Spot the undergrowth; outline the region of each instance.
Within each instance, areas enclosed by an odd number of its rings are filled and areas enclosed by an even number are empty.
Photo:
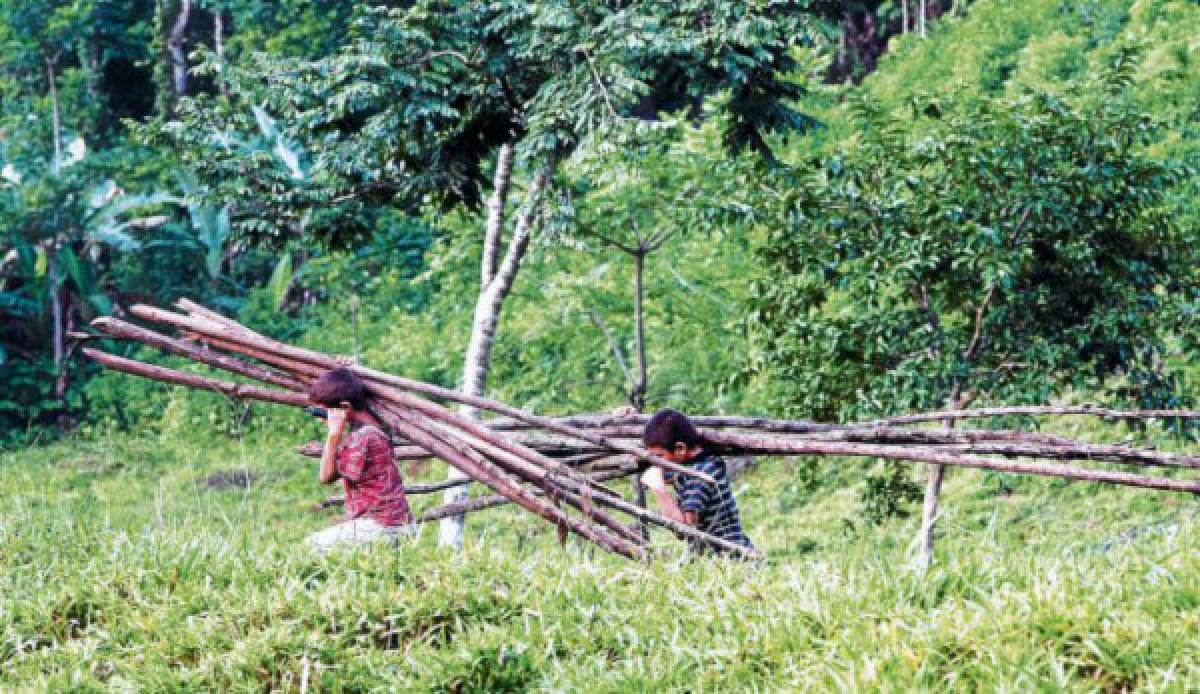
[[[925,576],[911,569],[908,553],[916,519],[891,519],[877,526],[863,520],[854,480],[867,468],[863,462],[822,461],[800,486],[786,461],[762,461],[734,483],[750,533],[770,558],[761,566],[690,557],[669,536],[657,536],[665,557],[644,567],[602,554],[572,538],[561,548],[542,522],[503,508],[475,515],[468,526],[468,547],[460,554],[441,553],[429,528],[413,546],[314,557],[299,544],[305,534],[333,520],[333,513],[310,510],[327,490],[315,484],[315,464],[290,452],[297,439],[254,427],[240,440],[217,436],[95,437],[0,456],[0,566],[0,690],[396,691],[600,691],[961,690],[1184,691],[1200,684],[1200,561],[1190,549],[1198,537],[1194,500],[1177,495],[955,471],[949,476],[936,566]],[[414,497],[418,509],[439,502],[435,497]],[[423,479],[442,476],[437,466],[418,471]]]

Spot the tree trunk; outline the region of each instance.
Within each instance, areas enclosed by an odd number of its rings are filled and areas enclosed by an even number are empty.
[[[57,176],[60,170],[62,158],[61,147],[61,124],[54,66],[55,59],[45,58],[47,74],[48,87],[51,98],[53,152],[52,172]]]
[[[901,0],[902,18],[902,24],[901,33],[903,34],[907,33],[909,25],[909,13],[908,0]]]
[[[635,272],[634,276],[635,326],[635,334],[638,364],[638,376],[631,393],[631,403],[638,414],[645,411],[647,384],[647,365],[645,345],[643,310],[643,281],[644,265],[646,249],[644,243],[634,257]]]
[[[920,561],[921,570],[926,570],[932,565],[933,557],[934,536],[935,524],[939,509],[940,493],[945,473],[945,466],[940,464],[930,464],[928,470],[922,516],[922,524],[919,536],[921,556]]]
[[[940,494],[945,474],[945,466],[941,464],[933,464],[929,466],[923,506],[922,523],[919,538],[921,546],[920,568],[924,571],[932,565],[934,548],[936,520],[939,512]],[[961,384],[956,384],[948,401],[949,409],[958,409],[961,405],[960,398]],[[946,420],[944,424],[948,428],[952,428],[955,424],[954,420]]]
[[[53,255],[49,258],[48,269],[49,292],[51,301],[53,327],[52,334],[53,345],[52,346],[55,371],[55,395],[61,400],[65,393],[65,381],[63,377],[64,363],[64,336],[62,300],[58,284],[58,275],[56,265],[56,259]]]
[[[645,343],[643,309],[643,278],[645,254],[647,251],[645,242],[639,239],[639,252],[634,255],[635,272],[634,276],[635,322],[635,334],[638,363],[638,376],[631,393],[631,403],[639,415],[645,411],[648,376]],[[647,508],[646,488],[642,481],[640,474],[635,474],[633,485],[636,506],[643,509]],[[643,539],[649,541],[649,531],[645,521],[638,520],[638,529]]]
[[[501,147],[498,153],[494,178],[493,193],[488,203],[488,211],[482,256],[481,279],[481,288],[490,284],[496,273],[499,260],[499,249],[503,228],[505,208],[507,204],[513,162],[514,148],[512,143],[506,142]]]
[[[921,38],[926,38],[927,34],[926,30],[927,28],[926,24],[927,16],[927,0],[919,0],[918,10],[919,34]]]
[[[173,87],[176,99],[186,94],[188,70],[184,45],[184,40],[190,16],[191,6],[191,0],[180,0],[180,8],[174,25],[168,37],[167,46],[172,62]]]
[[[224,62],[224,23],[223,8],[219,6],[213,7],[214,27],[214,50],[222,70],[226,69]],[[228,85],[221,75],[218,75],[216,80],[218,89],[220,94],[224,95],[228,95]]]
[[[528,191],[524,206],[518,215],[503,262],[497,266],[496,261],[503,223],[503,213],[510,183],[513,149],[507,144],[501,148],[495,173],[493,195],[490,201],[481,271],[482,282],[475,309],[471,333],[464,361],[461,390],[465,394],[479,397],[484,394],[495,333],[503,303],[510,290],[530,240],[533,219],[549,179],[549,169],[538,170]],[[439,543],[443,546],[462,547],[464,517],[460,515],[443,519],[439,525]],[[469,495],[469,487],[457,487],[446,492],[444,504],[459,503]],[[452,467],[447,476],[448,480],[462,479],[465,474]],[[476,409],[464,406],[461,411],[468,416],[479,417]]]

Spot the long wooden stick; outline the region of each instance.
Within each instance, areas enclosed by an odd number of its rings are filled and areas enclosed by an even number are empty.
[[[1021,462],[939,452],[935,449],[869,444],[798,440],[768,440],[764,437],[738,437],[747,448],[752,447],[754,438],[759,438],[761,449],[776,452],[785,451],[792,454],[861,457],[874,457],[898,460],[994,470],[1002,472],[1029,474],[1085,481],[1103,482],[1170,491],[1200,493],[1200,482],[1147,476],[1061,464]]]
[[[940,451],[1062,460],[1084,460],[1148,466],[1200,468],[1200,456],[1196,456],[1123,446],[1096,444],[1033,432],[936,428],[910,428],[895,426],[879,426],[827,431],[795,436],[765,436],[756,431],[699,430],[701,435],[717,453],[736,456],[797,455],[789,446],[790,441],[838,441],[877,444],[905,444],[927,446]],[[636,428],[623,425],[594,430],[605,437],[633,437]]]
[[[999,442],[982,442],[969,444],[936,445],[934,450],[962,453],[1065,460],[1085,460],[1147,466],[1200,469],[1200,456],[1196,456],[1109,445],[1086,444],[1068,447]]]
[[[804,420],[780,420],[757,417],[714,415],[697,415],[688,417],[698,428],[741,428],[780,433],[809,433],[847,428],[847,425],[815,422]],[[611,427],[643,427],[652,415],[632,413],[616,415],[603,414],[557,417],[551,418],[560,424],[581,429],[601,429]],[[507,417],[484,420],[489,426],[498,430],[516,430],[532,428],[542,428],[524,420]]]
[[[1121,410],[1089,405],[1060,407],[1026,406],[998,407],[921,413],[884,418],[860,423],[866,425],[897,425],[949,419],[958,420],[965,419],[1010,416],[1073,416],[1077,415],[1096,416],[1111,419],[1200,419],[1200,410]]]
[[[151,365],[99,351],[91,348],[83,348],[85,355],[108,368],[154,380],[177,384],[197,389],[217,392],[232,398],[260,400],[266,402],[302,407],[309,405],[307,396],[296,392],[278,391],[251,385],[222,381],[158,366]]]
[[[300,381],[293,377],[265,367],[228,356],[224,354],[147,330],[114,317],[99,317],[92,322],[93,326],[104,331],[115,338],[135,340],[177,355],[224,370],[295,391],[304,391],[304,386]]]
[[[458,486],[464,486],[473,482],[470,478],[461,480],[446,480],[434,483],[425,483],[405,484],[405,493],[409,496],[414,496],[434,493]],[[620,468],[622,469],[605,470],[588,474],[590,482],[600,482],[617,479],[633,474],[636,470],[632,468]],[[343,495],[332,495],[327,497],[319,504],[319,508],[327,508],[342,505],[345,499]],[[532,492],[538,495],[544,493],[540,489],[536,489]],[[510,503],[505,497],[499,496],[503,503]]]

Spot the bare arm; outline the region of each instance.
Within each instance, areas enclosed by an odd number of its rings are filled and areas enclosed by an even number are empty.
[[[337,453],[346,424],[346,410],[331,407],[328,411],[327,423],[328,427],[327,435],[321,458],[321,463],[318,474],[319,481],[323,484],[330,484],[338,479],[337,462]]]
[[[696,513],[691,511],[685,512],[680,510],[672,492],[666,486],[661,469],[657,468],[650,468],[643,476],[643,482],[652,492],[663,515],[672,520],[694,526],[697,522],[698,518]]]

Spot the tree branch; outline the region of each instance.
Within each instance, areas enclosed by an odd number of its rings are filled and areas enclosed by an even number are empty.
[[[643,247],[646,252],[652,252],[657,250],[673,235],[679,230],[676,228],[670,228],[651,235],[644,244]]]
[[[977,359],[984,318],[995,293],[996,283],[993,279],[989,284],[984,297],[977,308],[975,314],[974,327],[972,337],[963,355],[963,360],[969,363]],[[1032,209],[1028,205],[1010,236],[1008,243],[1010,247],[1014,246],[1023,231]]]
[[[488,210],[483,249],[481,275],[481,286],[485,287],[491,282],[497,271],[498,253],[503,227],[505,210],[509,192],[514,155],[514,148],[512,142],[505,142],[498,152],[493,184],[493,192],[488,202]]]
[[[636,384],[635,378],[615,338],[612,334],[603,318],[598,312],[593,309],[589,309],[589,314],[592,321],[602,332],[608,342],[620,369],[626,378],[631,387]]]
[[[910,291],[918,306],[925,315],[928,324],[935,333],[936,343],[933,349],[935,355],[940,355],[940,346],[945,342],[945,336],[940,324],[940,320],[936,313],[932,308],[929,298],[928,292],[925,286],[919,284],[912,287]]]

